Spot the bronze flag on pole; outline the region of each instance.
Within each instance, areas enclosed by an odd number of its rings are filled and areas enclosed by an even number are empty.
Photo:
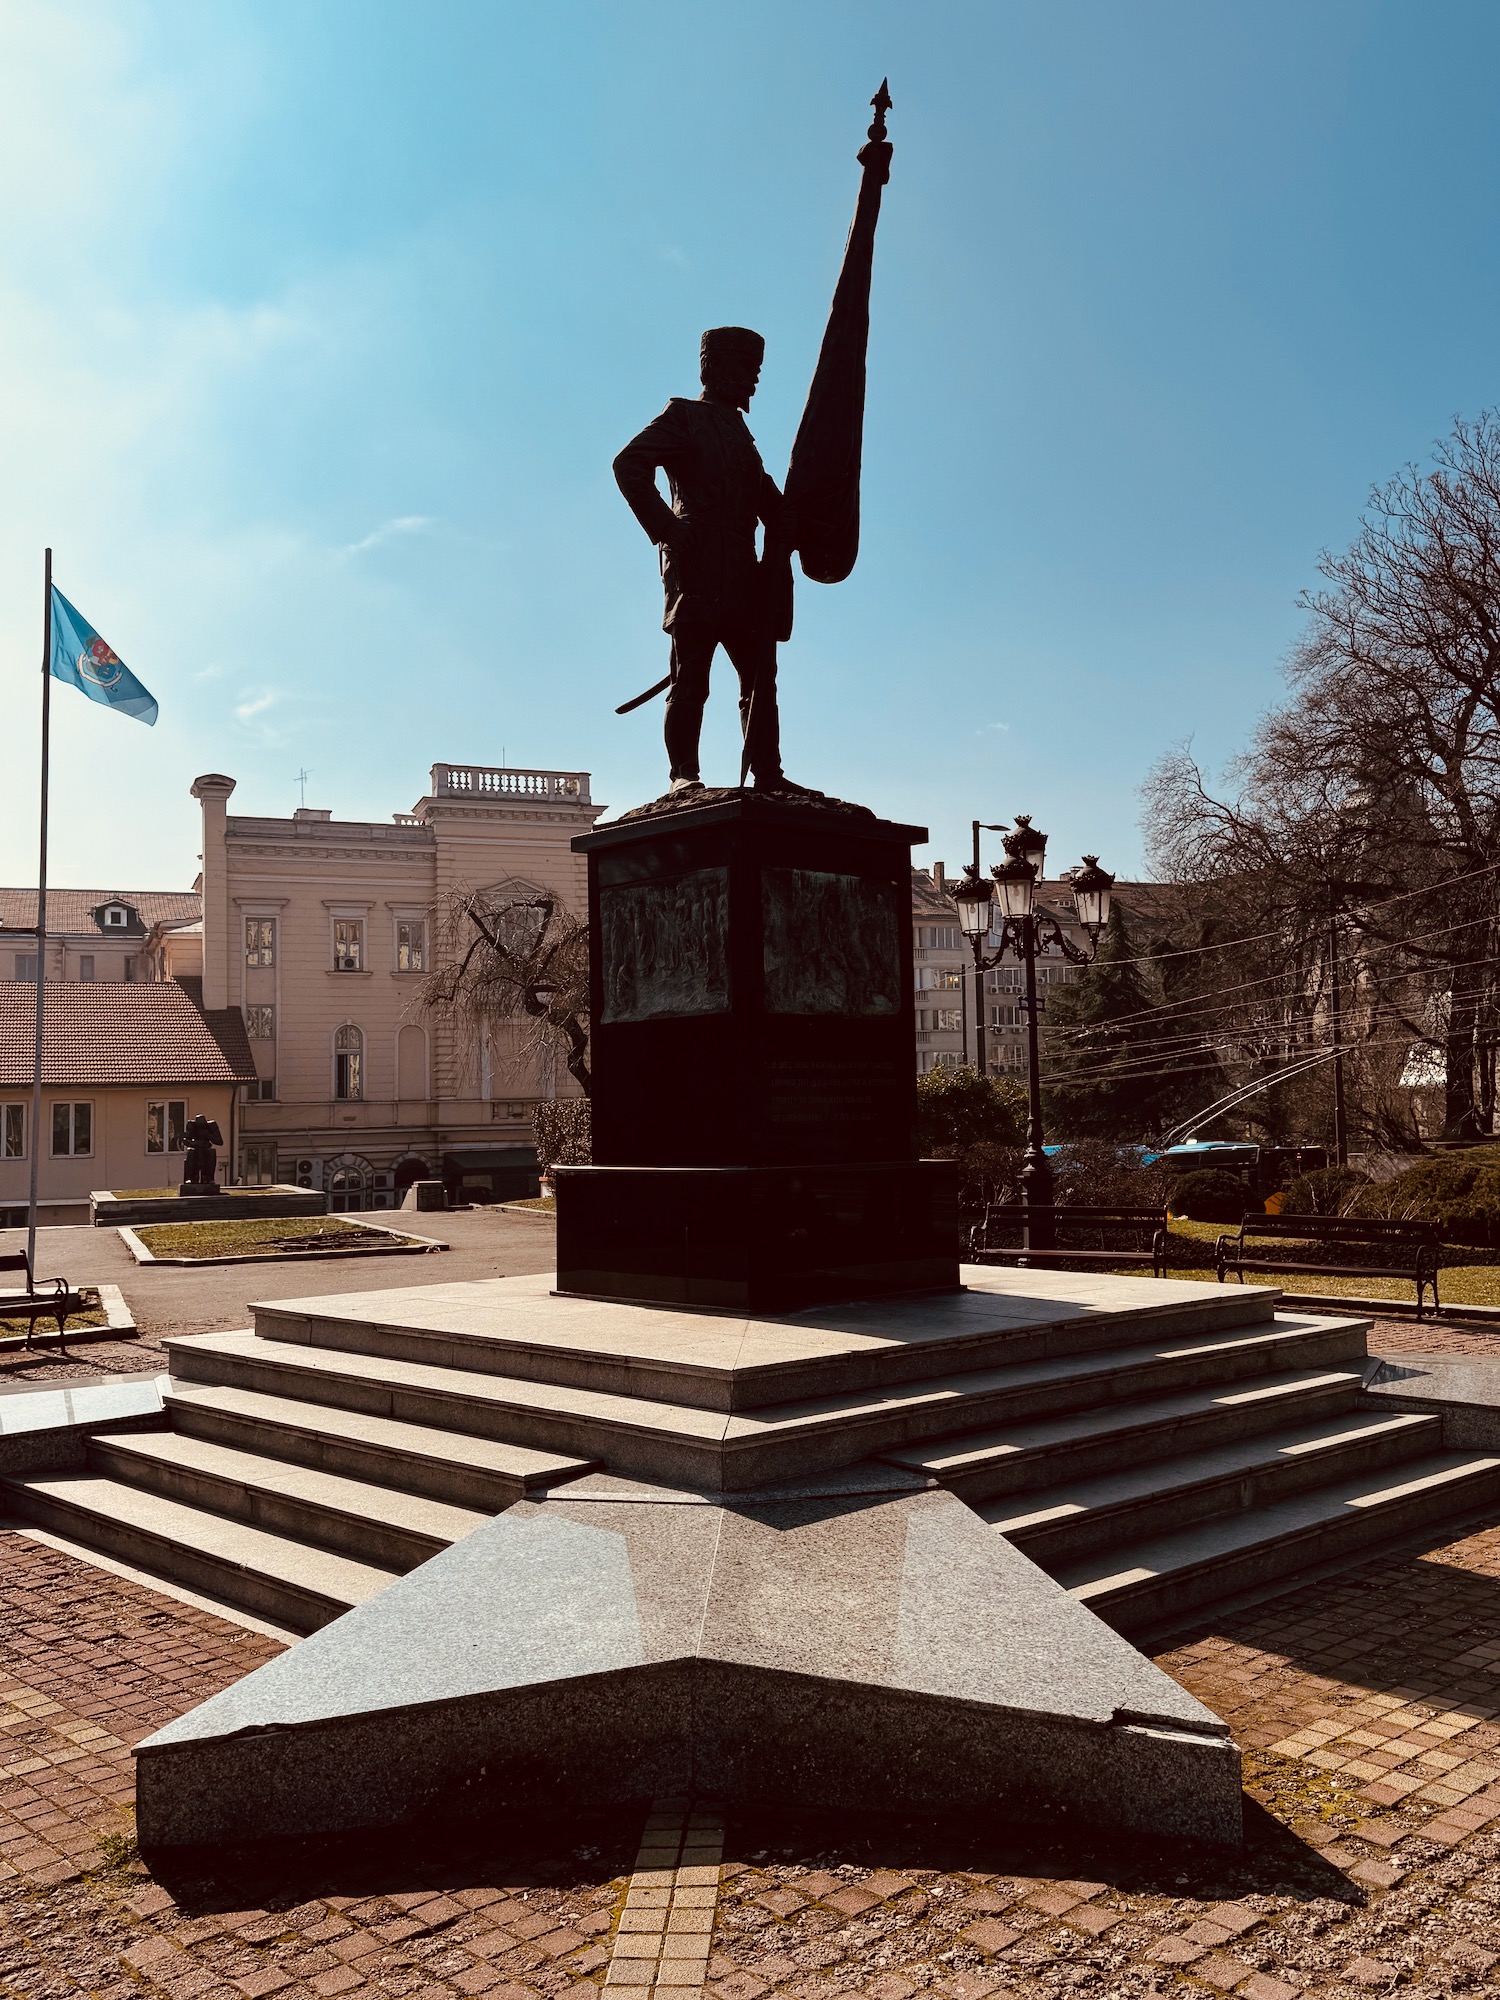
[[[858,158],[863,170],[856,209],[807,401],[791,452],[784,494],[793,511],[800,564],[808,578],[828,585],[845,579],[854,568],[859,546],[861,461],[873,248],[883,188],[889,177],[892,148],[886,137],[886,114],[892,104],[885,79],[872,101],[875,115]],[[778,594],[777,638],[791,636],[792,600],[789,552],[778,551],[785,579],[766,579]]]

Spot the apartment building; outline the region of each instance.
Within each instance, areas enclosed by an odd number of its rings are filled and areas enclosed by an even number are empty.
[[[325,1189],[335,1210],[392,1206],[412,1180],[435,1178],[478,1195],[503,1191],[532,1139],[532,1111],[539,1098],[573,1091],[571,1079],[541,1073],[518,1031],[500,1030],[476,1048],[422,1008],[422,985],[432,966],[434,909],[451,890],[505,891],[523,897],[546,893],[576,912],[586,908],[586,866],[569,845],[598,818],[587,773],[437,763],[425,796],[387,822],[337,821],[329,810],[301,807],[288,818],[228,813],[234,778],[206,773],[190,788],[203,809],[201,959],[205,1005],[242,1014],[256,1073],[242,1106],[238,1165],[246,1182],[292,1181]],[[153,947],[165,967],[173,951],[191,952],[192,938],[164,932]]]
[[[972,950],[960,931],[944,864],[936,861],[931,871],[913,870],[913,913],[916,1063],[919,1075],[938,1066],[974,1063],[977,1059],[975,974]],[[982,974],[982,1004],[986,1033],[986,1070],[1023,1079],[1027,1061],[1026,1017],[1023,1005],[1024,967],[1009,947],[997,963]],[[1129,924],[1171,919],[1173,892],[1168,884],[1116,883],[1115,896]],[[1064,877],[1036,885],[1037,911],[1054,919],[1065,936],[1086,951],[1090,940],[1074,914],[1070,882]],[[1046,1034],[1048,991],[1079,980],[1082,972],[1056,951],[1038,958],[1036,972],[1041,1029]],[[984,957],[991,957],[1000,946],[997,933],[985,940]]]
[[[129,891],[110,889],[50,889],[47,901],[46,980],[64,983],[146,983],[153,977],[147,959],[152,938],[197,921],[200,900],[195,892]],[[34,981],[36,972],[37,890],[0,887],[0,980]],[[199,967],[184,962],[182,969],[191,974]]]

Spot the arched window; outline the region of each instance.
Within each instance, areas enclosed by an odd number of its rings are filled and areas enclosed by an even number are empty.
[[[329,1212],[361,1211],[368,1207],[374,1169],[370,1162],[361,1156],[345,1154],[330,1161],[326,1173]]]
[[[362,1032],[357,1026],[346,1024],[337,1030],[334,1043],[334,1098],[342,1100],[359,1100],[363,1094],[363,1058],[364,1040]]]

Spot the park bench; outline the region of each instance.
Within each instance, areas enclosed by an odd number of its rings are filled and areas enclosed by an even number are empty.
[[[1118,1266],[1128,1264],[1150,1265],[1154,1277],[1167,1274],[1168,1232],[1163,1208],[1100,1207],[1077,1205],[1032,1205],[1009,1203],[989,1206],[982,1223],[974,1225],[970,1239],[971,1259],[981,1263],[1009,1263],[1024,1259],[1028,1265],[1090,1261]],[[1066,1234],[1117,1235],[1149,1238],[1150,1248],[1100,1248],[1069,1245],[1063,1240]],[[1054,1245],[1045,1249],[1026,1249],[1021,1244],[1007,1245],[997,1240],[1003,1235],[1024,1231],[1028,1222],[1050,1221]]]
[[[36,1319],[44,1317],[56,1317],[60,1345],[64,1343],[65,1321],[70,1311],[79,1310],[79,1298],[62,1278],[43,1280],[41,1290],[36,1283],[28,1256],[23,1252],[0,1254],[0,1274],[16,1271],[25,1274],[25,1291],[16,1291],[0,1288],[0,1320],[24,1318],[29,1321],[25,1346],[32,1347]]]
[[[1405,1277],[1415,1284],[1418,1319],[1422,1316],[1426,1287],[1431,1286],[1433,1311],[1437,1311],[1440,1234],[1437,1224],[1406,1220],[1372,1220],[1254,1212],[1244,1215],[1238,1232],[1219,1235],[1214,1255],[1219,1283],[1231,1270],[1242,1283],[1245,1271],[1356,1278]],[[1288,1259],[1255,1253],[1251,1246],[1257,1241],[1305,1242],[1317,1253],[1306,1259]],[[1370,1252],[1384,1251],[1385,1262],[1374,1261]]]

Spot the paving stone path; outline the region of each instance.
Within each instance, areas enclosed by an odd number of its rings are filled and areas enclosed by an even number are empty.
[[[123,2000],[492,1995],[498,2000],[605,2000],[621,1986],[713,2000],[1062,2000],[1062,1996],[1207,1995],[1500,1995],[1500,1528],[1383,1559],[1199,1628],[1161,1656],[1162,1664],[1225,1717],[1246,1749],[1250,1838],[1241,1857],[1029,1837],[1020,1829],[780,1816],[716,1818],[703,1802],[561,1826],[524,1817],[464,1834],[445,1828],[229,1856],[152,1881],[131,1846],[129,1743],[275,1653],[276,1642],[12,1533],[0,1535],[0,1995],[36,2000],[83,1993]]]

